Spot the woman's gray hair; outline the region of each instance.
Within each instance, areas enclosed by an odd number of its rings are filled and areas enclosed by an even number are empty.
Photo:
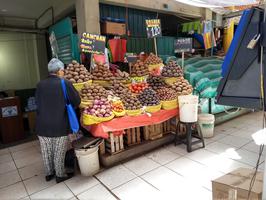
[[[48,72],[51,73],[56,73],[60,70],[64,69],[64,63],[60,61],[60,60],[56,58],[52,58],[48,64]]]

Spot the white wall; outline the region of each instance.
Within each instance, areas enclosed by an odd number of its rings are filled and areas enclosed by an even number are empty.
[[[38,53],[36,40],[44,40],[38,36],[39,35],[24,33],[4,32],[0,32],[0,90],[16,89],[20,89],[35,88],[36,84],[40,79]]]

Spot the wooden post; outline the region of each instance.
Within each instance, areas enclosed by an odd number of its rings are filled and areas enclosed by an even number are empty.
[[[154,39],[154,44],[156,57],[158,55],[157,46],[157,44],[156,37],[152,38]]]

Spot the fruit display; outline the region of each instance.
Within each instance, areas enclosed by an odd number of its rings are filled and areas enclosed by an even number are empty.
[[[95,84],[89,85],[91,84],[84,84],[84,85],[80,92],[80,97],[81,95],[82,100],[100,100],[102,98],[107,98],[108,96],[108,94],[107,90],[105,90],[102,86]]]
[[[177,95],[176,91],[170,88],[163,88],[159,89],[156,91],[157,95],[161,101],[169,101],[177,99]]]
[[[134,77],[138,77],[145,76],[149,74],[148,65],[143,62],[139,60],[132,66],[131,72],[131,76]]]
[[[159,105],[160,103],[160,101],[155,91],[150,88],[146,88],[138,97],[138,98],[143,106],[152,106]]]
[[[133,96],[133,95],[129,93],[126,93],[124,94],[120,97],[123,103],[126,110],[138,110],[142,108],[142,105],[136,96]]]
[[[163,63],[162,59],[156,56],[155,54],[151,53],[150,54],[146,60],[145,59],[145,64],[149,65],[153,65]]]
[[[154,76],[150,75],[147,79],[147,82],[152,89],[156,90],[163,87],[167,87],[167,84],[166,84],[161,76]]]
[[[132,93],[134,93],[138,94],[142,92],[142,91],[148,87],[148,84],[144,82],[142,83],[134,83],[130,84],[129,88]]]
[[[72,63],[70,63],[64,71],[64,78],[68,80],[73,83],[81,83],[86,82],[92,79],[92,77],[91,75],[84,66],[84,65],[78,63],[77,61],[73,60]]]
[[[173,84],[171,87],[172,87],[172,89],[176,91],[178,96],[181,95],[188,95],[192,93],[193,92],[193,88],[189,83],[187,80],[182,77],[179,77],[177,81],[174,83]]]
[[[107,64],[101,65],[103,64],[96,64],[94,69],[92,71],[92,76],[93,80],[106,80],[104,81],[114,80],[115,78],[114,76],[109,69]]]
[[[85,113],[83,114],[91,115],[97,117],[109,117],[113,115],[112,110],[110,103],[109,103],[107,98],[102,98],[98,100],[94,100],[93,105],[90,106],[84,109],[86,110],[82,111]]]
[[[129,91],[127,87],[123,84],[117,80],[114,80],[111,85],[110,88],[114,95],[115,95],[119,97],[124,94],[127,93],[129,93]]]
[[[123,72],[118,69],[117,68],[116,72],[113,73],[113,75],[114,75],[116,79],[128,80],[129,78],[129,74],[126,72],[125,71]]]
[[[120,113],[124,111],[124,107],[122,102],[120,101],[115,101],[111,103],[112,110],[115,112]]]
[[[163,75],[161,76],[168,77],[179,77],[183,76],[183,71],[180,66],[175,62],[177,61],[170,61],[167,66],[164,66],[161,74]]]

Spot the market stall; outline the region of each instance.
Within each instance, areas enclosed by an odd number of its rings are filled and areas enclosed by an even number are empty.
[[[192,94],[193,88],[183,76],[183,70],[175,61],[171,61],[166,64],[156,55],[151,53],[144,59],[140,56],[133,62],[129,73],[113,68],[111,64],[99,62],[96,61],[90,72],[81,64],[76,61],[72,61],[65,70],[65,78],[72,82],[74,86],[79,92],[82,100],[81,105],[81,125],[95,137],[104,138],[104,142],[100,145],[100,157],[101,163],[105,166],[109,166],[121,161],[138,155],[145,152],[173,141],[176,130],[176,125],[178,117],[178,96]]]

